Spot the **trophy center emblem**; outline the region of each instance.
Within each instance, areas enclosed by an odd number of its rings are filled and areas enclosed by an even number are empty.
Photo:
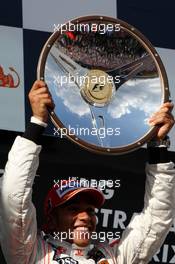
[[[113,82],[110,77],[107,73],[101,70],[95,69],[92,70],[91,69],[85,77],[85,80],[81,88],[81,93],[85,100],[94,105],[96,104],[100,106],[104,106],[105,105],[111,100],[113,87]]]

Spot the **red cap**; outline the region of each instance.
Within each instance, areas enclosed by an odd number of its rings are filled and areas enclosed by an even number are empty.
[[[85,185],[83,181],[71,180],[60,180],[58,185],[58,183],[57,183],[50,189],[46,197],[44,205],[44,210],[45,216],[48,216],[51,212],[52,210],[58,206],[63,204],[69,200],[75,197],[77,194],[82,193],[86,193],[91,199],[92,203],[96,208],[100,208],[104,203],[105,199],[103,193],[99,190],[95,188],[89,187],[85,187]]]

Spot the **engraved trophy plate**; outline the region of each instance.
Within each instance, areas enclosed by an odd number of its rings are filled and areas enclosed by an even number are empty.
[[[50,113],[51,118],[61,137],[65,135],[82,147],[94,152],[104,154],[120,154],[129,152],[137,149],[153,137],[156,129],[148,124],[148,120],[151,115],[158,110],[161,104],[169,100],[169,94],[168,83],[166,73],[160,58],[153,46],[140,32],[130,25],[123,21],[111,17],[91,16],[74,19],[59,27],[51,36],[46,43],[42,50],[38,64],[37,75],[38,79],[44,80],[47,84],[54,101],[55,107],[54,111]]]

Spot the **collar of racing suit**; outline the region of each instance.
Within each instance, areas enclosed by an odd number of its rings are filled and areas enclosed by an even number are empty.
[[[53,261],[54,259],[55,263],[59,263],[59,260],[65,258],[72,258],[73,260],[77,260],[77,264],[79,260],[84,260],[82,259],[91,260],[93,261],[89,263],[108,264],[112,263],[116,264],[112,250],[110,250],[108,245],[107,243],[103,243],[97,242],[94,244],[92,243],[85,247],[80,247],[75,244],[72,244],[66,241],[61,241],[52,237],[51,235],[44,235],[43,237],[52,247],[55,253],[54,254]]]

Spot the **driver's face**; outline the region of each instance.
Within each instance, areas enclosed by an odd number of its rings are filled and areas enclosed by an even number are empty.
[[[65,205],[60,206],[55,209],[54,216],[56,218],[57,232],[61,233],[65,232],[64,235],[64,239],[67,234],[67,239],[64,240],[66,240],[79,246],[85,247],[89,244],[91,237],[91,233],[95,231],[96,225],[95,207],[86,199],[85,195],[82,194],[73,199],[69,202],[64,204]],[[71,238],[69,235],[71,231]]]

